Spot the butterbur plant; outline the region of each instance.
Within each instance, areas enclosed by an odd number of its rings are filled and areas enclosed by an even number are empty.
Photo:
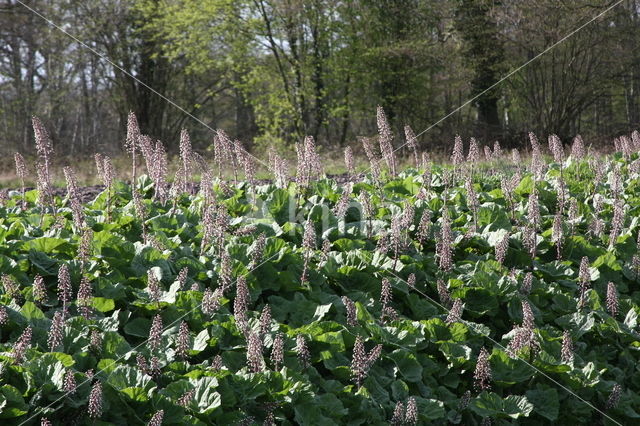
[[[100,352],[102,344],[103,337],[101,332],[95,328],[90,330],[89,337],[90,347],[93,351],[98,352]]]
[[[457,134],[454,139],[454,146],[453,151],[451,157],[451,161],[455,167],[461,165],[464,161],[464,150],[462,138]]]
[[[139,141],[141,137],[141,133],[138,124],[137,119],[134,112],[130,112],[128,116],[127,127],[127,131],[125,143],[125,149],[131,154],[132,160],[132,190],[135,190],[136,180],[137,161],[136,154],[139,149]]]
[[[343,303],[345,306],[347,322],[348,326],[354,327],[358,326],[357,313],[357,309],[355,303],[350,299],[346,296],[343,296],[342,299]]]
[[[446,307],[451,307],[452,303],[451,297],[448,289],[443,280],[439,279],[437,281],[437,291],[440,303]]]
[[[232,267],[233,262],[231,257],[226,250],[221,252],[221,257],[219,279],[221,294],[222,295],[231,287],[232,283]]]
[[[415,133],[409,125],[405,125],[404,127],[406,143],[413,155],[415,163],[415,168],[418,169],[420,168],[420,163],[418,155],[418,151],[417,138]]]
[[[186,359],[188,355],[187,353],[190,347],[190,337],[188,325],[185,320],[180,323],[178,334],[176,340],[176,354],[182,359]]]
[[[399,400],[396,404],[392,418],[390,422],[391,426],[402,426],[404,422],[405,413],[405,409],[404,404],[400,401]]]
[[[89,395],[87,410],[87,413],[90,419],[95,419],[99,418],[102,414],[103,406],[103,401],[102,386],[100,381],[96,381],[93,385]]]
[[[589,287],[591,279],[589,268],[589,260],[585,255],[581,260],[579,268],[578,277],[580,293],[579,297],[579,301],[578,305],[581,310],[584,307],[585,303],[586,292]]]
[[[263,336],[268,333],[271,327],[271,323],[272,319],[271,310],[270,306],[268,304],[263,307],[262,312],[260,316],[260,336]]]
[[[82,231],[77,251],[77,257],[80,261],[83,272],[85,273],[89,258],[92,254],[92,246],[94,234],[92,229],[86,226]]]
[[[176,280],[180,285],[180,289],[185,289],[185,286],[187,281],[189,270],[189,268],[185,266],[179,272],[176,278]]]
[[[217,129],[214,138],[214,156],[215,160],[218,165],[218,177],[221,178],[225,165],[233,165],[234,163],[233,143],[231,140],[223,130]]]
[[[8,321],[9,318],[8,313],[5,306],[0,305],[0,326],[2,325],[6,325]]]
[[[262,343],[260,337],[255,332],[250,332],[247,339],[247,365],[250,372],[257,373],[264,370],[263,365],[264,363],[262,355]]]
[[[418,425],[418,417],[419,415],[417,403],[414,397],[410,397],[407,402],[406,407],[404,422],[407,425]]]
[[[42,304],[47,302],[47,293],[43,277],[39,275],[36,275],[32,286],[32,290],[33,300],[38,303]]]
[[[584,145],[584,142],[581,136],[582,135],[576,135],[573,140],[572,146],[571,149],[571,156],[576,160],[581,160],[585,157],[586,153]]]
[[[307,155],[306,146],[305,142],[295,144],[297,157],[296,180],[301,189],[306,189],[309,185],[312,178],[311,173],[311,169],[310,165],[307,161]]]
[[[238,163],[242,165],[244,172],[246,181],[251,184],[255,184],[256,165],[251,155],[243,147],[240,141],[234,141],[234,150],[236,158]]]
[[[380,150],[392,176],[396,176],[396,161],[392,143],[393,139],[393,134],[390,126],[382,107],[378,105],[377,110],[377,125],[378,129]]]
[[[80,198],[76,175],[70,167],[64,167],[63,170],[67,185],[67,195],[71,209],[74,223],[76,228],[76,232],[84,228],[85,224],[85,216]]]
[[[303,236],[302,246],[304,253],[304,261],[303,270],[301,278],[302,283],[308,283],[308,274],[309,262],[312,254],[316,247],[316,234],[314,224],[309,218],[305,224]]]
[[[382,344],[377,345],[367,354],[362,337],[358,335],[355,340],[351,367],[352,379],[356,384],[359,389],[368,375],[370,369],[378,358],[380,357],[382,350]]]
[[[65,371],[63,382],[63,390],[68,394],[72,394],[76,392],[76,390],[77,386],[75,377],[73,371],[69,369]]]
[[[39,118],[34,116],[32,120],[36,146],[36,150],[41,161],[37,165],[37,177],[38,195],[39,201],[42,205],[53,208],[53,196],[51,186],[51,177],[50,172],[53,150],[52,142],[48,132]]]
[[[238,327],[240,331],[245,332],[247,327],[247,314],[249,303],[249,291],[244,276],[240,276],[237,281],[236,292],[236,296],[234,299],[233,311],[235,320]]]
[[[451,308],[446,318],[445,322],[448,324],[452,324],[456,322],[460,322],[462,313],[464,309],[464,304],[461,299],[455,299]]]
[[[574,360],[573,344],[571,336],[569,331],[565,330],[563,333],[561,345],[561,359],[563,363],[570,363]]]
[[[526,296],[530,294],[532,288],[533,282],[533,273],[531,272],[527,272],[524,277],[522,284],[520,288],[520,292],[521,294]]]
[[[398,315],[393,307],[389,306],[393,298],[391,285],[389,280],[385,278],[382,280],[380,300],[382,307],[381,312],[381,316],[380,320],[384,323],[388,319],[392,321],[396,319]]]
[[[21,299],[19,285],[13,277],[6,274],[3,274],[0,279],[3,285],[4,293],[15,301]]]
[[[349,206],[349,199],[351,195],[352,189],[352,184],[348,183],[345,187],[341,196],[341,197],[334,207],[333,211],[335,215],[339,220],[343,219]]]
[[[511,332],[513,336],[506,349],[507,352],[511,358],[517,358],[523,350],[528,349],[528,353],[530,358],[539,350],[539,345],[533,329],[525,326],[514,326],[512,332]]]
[[[524,300],[520,303],[522,304],[523,319],[522,326],[527,329],[532,330],[535,328],[534,315],[531,307],[528,301]]]
[[[113,186],[115,178],[115,170],[110,157],[105,155],[100,158],[101,166],[98,166],[98,172],[105,186],[105,190],[107,195],[106,208],[106,212],[107,222],[110,222],[111,217],[112,203],[112,198]],[[98,162],[98,159],[95,160]]]
[[[153,351],[159,349],[161,344],[162,339],[163,325],[162,319],[160,315],[156,314],[153,318],[147,342],[148,347]]]
[[[480,152],[479,145],[476,139],[472,137],[470,140],[469,149],[467,156],[467,160],[466,161],[472,165],[477,164],[480,160]]]
[[[54,352],[57,347],[62,343],[63,336],[64,322],[64,315],[62,311],[56,311],[52,320],[51,326],[49,331],[48,340],[48,344],[50,351]]]
[[[251,270],[257,267],[260,263],[263,257],[264,250],[266,246],[266,235],[262,232],[257,238],[254,243],[251,252],[251,260],[247,269]]]
[[[418,227],[417,232],[417,238],[420,243],[424,245],[430,235],[431,227],[431,211],[428,209],[424,209],[420,218]]]
[[[177,400],[177,404],[185,408],[191,404],[195,395],[195,390],[193,389],[188,391],[187,391]]]
[[[474,373],[474,388],[479,391],[482,391],[490,389],[490,383],[492,375],[491,367],[489,361],[489,355],[486,349],[482,346],[476,363],[476,367]]]
[[[612,317],[616,317],[618,310],[618,294],[616,286],[613,282],[608,282],[607,286],[606,299],[606,304],[607,310]]]
[[[150,369],[146,359],[143,355],[138,353],[136,356],[136,364],[139,371],[144,374],[149,375],[150,375]]]
[[[69,270],[67,265],[63,264],[58,271],[58,297],[62,304],[62,309],[66,317],[68,306],[71,301],[72,295],[72,291],[71,280]]]
[[[583,153],[578,141],[569,159],[552,136],[543,149],[532,135],[532,151],[504,151],[490,138],[485,163],[480,140],[457,140],[453,165],[440,163],[439,154],[419,153],[415,135],[407,126],[404,168],[394,156],[391,127],[381,121],[381,134],[362,143],[374,170],[360,174],[355,168],[360,148],[345,151],[346,174],[324,177],[314,139],[299,140],[295,177],[286,171],[287,154],[269,150],[271,176],[255,176],[241,143],[217,131],[213,154],[198,155],[185,132],[168,146],[130,126],[129,138],[140,168],[125,173],[127,182],[116,182],[105,155],[97,155],[95,168],[108,188],[86,188],[68,167],[53,201],[57,210],[18,191],[0,189],[0,406],[0,424],[33,424],[45,416],[54,424],[150,423],[343,424],[355,423],[432,424],[528,423],[583,424],[599,420],[596,410],[610,423],[635,424],[632,410],[640,390],[633,375],[633,351],[624,351],[636,334],[637,282],[640,275],[636,188],[640,173],[640,132],[616,141],[623,154]],[[46,173],[45,148],[37,158],[41,189],[47,189]],[[16,155],[16,186],[25,159]],[[42,131],[37,138],[45,146],[49,141]],[[402,118],[394,116],[394,131]]]
[[[15,342],[13,346],[13,356],[15,364],[21,364],[24,359],[27,349],[31,346],[32,332],[32,328],[29,326],[24,329],[24,330]]]
[[[274,339],[271,352],[271,362],[273,366],[274,371],[278,371],[280,366],[284,363],[284,339],[282,333],[278,333]]]
[[[296,337],[296,346],[295,350],[298,356],[298,360],[303,369],[309,368],[310,364],[310,354],[305,337],[299,333]]]
[[[154,413],[148,424],[148,426],[161,426],[163,421],[164,414],[164,410],[158,410],[158,411]]]
[[[160,300],[162,293],[159,281],[155,273],[151,268],[147,272],[147,289],[149,296],[151,302],[157,304],[158,308],[160,307]]]
[[[442,216],[441,232],[439,236],[440,238],[437,243],[438,265],[441,270],[447,272],[451,271],[453,264],[453,251],[452,242],[453,238],[452,233],[450,220],[448,211],[445,209]]]
[[[502,239],[498,243],[495,247],[495,255],[496,261],[502,265],[506,257],[507,252],[509,244],[509,240],[510,236],[507,232]]]
[[[76,303],[81,314],[85,319],[90,319],[92,312],[92,292],[91,283],[87,276],[83,276],[80,283],[79,289],[77,294]]]
[[[606,410],[610,410],[617,407],[618,404],[621,396],[622,390],[622,388],[620,384],[616,383],[613,387],[606,404],[605,408]]]
[[[212,316],[218,309],[220,305],[220,299],[222,295],[221,289],[219,288],[214,291],[208,288],[206,288],[203,294],[202,302],[201,307],[203,313],[208,316]]]
[[[152,356],[150,360],[149,369],[149,374],[152,378],[156,379],[160,376],[162,372],[159,358],[156,356]]]

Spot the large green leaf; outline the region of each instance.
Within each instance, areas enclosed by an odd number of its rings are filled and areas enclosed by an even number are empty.
[[[418,361],[416,355],[404,349],[397,349],[388,355],[394,362],[400,374],[406,381],[413,382],[420,382],[422,379],[422,366]]]
[[[520,417],[528,417],[534,407],[524,396],[511,395],[504,399],[495,393],[491,392],[483,391],[480,395],[471,402],[470,407],[475,413],[483,417],[507,417],[516,419]]]
[[[558,398],[558,393],[556,389],[543,385],[538,384],[535,389],[527,390],[526,395],[527,399],[533,404],[534,412],[551,421],[557,421],[560,406]]]

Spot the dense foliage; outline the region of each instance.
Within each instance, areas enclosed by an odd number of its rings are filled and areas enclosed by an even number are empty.
[[[346,182],[317,176],[312,150],[303,153],[297,179],[264,184],[216,179],[193,196],[177,190],[164,194],[146,174],[138,178],[135,187],[118,182],[83,205],[68,169],[69,195],[49,200],[37,191],[13,192],[0,209],[0,268],[3,292],[0,298],[0,414],[3,424],[35,424],[45,417],[54,424],[376,424],[550,424],[587,424],[603,420],[628,424],[638,421],[640,401],[638,306],[640,175],[637,138],[620,141],[623,152],[607,157],[585,157],[579,140],[568,158],[552,138],[555,161],[544,163],[535,138],[531,168],[494,150],[492,161],[479,164],[475,145],[466,161],[457,143],[452,168],[427,164],[397,172],[375,170],[361,178],[351,174]]]

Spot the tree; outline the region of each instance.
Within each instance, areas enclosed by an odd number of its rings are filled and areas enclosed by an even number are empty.
[[[496,2],[487,0],[462,0],[457,10],[456,23],[456,28],[461,35],[464,43],[463,54],[473,72],[470,96],[478,98],[473,102],[478,114],[476,129],[480,136],[489,139],[498,135],[501,127],[498,104],[501,94],[501,87],[497,86],[503,69],[504,51],[498,28],[491,14]]]

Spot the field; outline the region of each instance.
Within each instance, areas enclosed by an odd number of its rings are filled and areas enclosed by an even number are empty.
[[[0,300],[0,421],[4,424],[145,424],[160,425],[249,424],[320,425],[351,424],[631,424],[640,421],[640,337],[638,330],[640,257],[638,251],[640,195],[640,135],[616,140],[617,152],[608,156],[588,154],[578,138],[570,148],[550,137],[550,156],[532,134],[530,162],[491,148],[482,160],[475,140],[467,150],[459,139],[449,164],[434,164],[415,155],[415,166],[397,170],[395,156],[381,135],[380,153],[372,144],[366,146],[372,169],[357,177],[352,169],[340,182],[325,177],[311,139],[299,145],[295,178],[277,154],[270,157],[273,180],[255,182],[251,157],[219,134],[213,167],[189,149],[188,138],[182,137],[181,166],[172,184],[162,167],[167,158],[161,146],[150,147],[134,132],[129,148],[149,170],[129,184],[117,180],[108,158],[97,156],[98,172],[107,187],[91,201],[82,199],[72,169],[66,169],[67,195],[56,196],[47,182],[51,143],[35,125],[40,158],[38,191],[12,190],[0,209],[0,270],[3,290]],[[216,169],[232,163],[239,174],[229,179],[217,178]],[[190,178],[197,168],[203,179],[197,188]]]

